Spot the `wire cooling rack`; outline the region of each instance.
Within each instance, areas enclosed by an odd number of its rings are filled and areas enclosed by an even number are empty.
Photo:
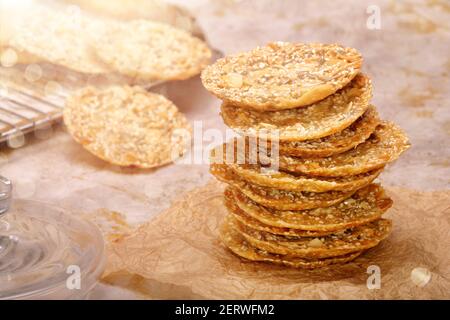
[[[24,90],[20,90],[6,86],[0,92],[0,142],[4,142],[11,136],[19,134],[25,134],[58,121],[62,118],[65,96],[61,95],[53,95],[51,99],[44,99]]]
[[[8,140],[9,137],[19,134],[25,134],[40,128],[45,128],[52,124],[61,120],[65,101],[67,97],[70,93],[87,85],[103,86],[120,83],[128,83],[118,76],[110,75],[107,79],[99,78],[88,79],[66,69],[62,69],[54,66],[44,65],[42,68],[48,77],[33,81],[28,81],[24,75],[27,72],[22,68],[4,68],[0,67],[0,143]],[[139,84],[147,89],[162,83],[162,82]],[[47,87],[49,83],[57,86],[57,90],[52,90],[48,92]]]

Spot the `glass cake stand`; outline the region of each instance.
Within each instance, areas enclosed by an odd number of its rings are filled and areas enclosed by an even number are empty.
[[[102,273],[105,265],[103,237],[97,227],[90,223],[79,219],[62,209],[37,201],[18,199],[11,199],[12,183],[7,179],[0,176],[0,299],[84,299],[95,285]]]

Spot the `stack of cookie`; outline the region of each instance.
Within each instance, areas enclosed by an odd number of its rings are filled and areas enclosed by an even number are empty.
[[[221,114],[226,124],[243,136],[212,150],[211,173],[229,185],[225,191],[225,204],[229,212],[221,229],[222,238],[226,246],[236,254],[250,260],[271,262],[295,267],[314,268],[352,260],[387,237],[391,229],[391,221],[381,217],[393,203],[379,184],[372,183],[381,172],[386,164],[394,160],[409,147],[408,138],[395,124],[380,120],[375,107],[369,103],[372,93],[371,79],[361,73],[362,58],[357,50],[336,45],[317,44],[272,43],[266,46],[221,59],[203,71],[202,80],[205,87],[222,100]]]

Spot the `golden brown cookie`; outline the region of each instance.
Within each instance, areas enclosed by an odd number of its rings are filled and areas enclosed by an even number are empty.
[[[342,131],[362,116],[368,108],[372,90],[370,79],[360,73],[345,87],[328,97],[309,106],[287,110],[275,111],[267,111],[263,112],[239,107],[226,102],[223,103],[221,109],[221,115],[226,125],[230,127],[241,135],[248,136],[254,136],[270,140],[291,141],[301,141],[321,138]]]
[[[305,192],[299,191],[290,191],[280,190],[256,185],[248,182],[242,179],[226,166],[218,164],[212,164],[209,171],[219,180],[237,188],[248,197],[261,205],[280,210],[301,210],[322,207],[327,207],[337,203],[341,202],[352,195],[355,191],[332,191],[320,193]]]
[[[321,192],[334,191],[350,191],[357,190],[369,184],[378,177],[378,175],[382,172],[383,168],[376,169],[368,172],[352,176],[336,177],[315,177],[307,176],[302,174],[290,173],[277,170],[273,170],[262,167],[259,165],[239,165],[233,164],[229,167],[243,179],[251,183],[263,186],[282,190],[295,191]]]
[[[305,259],[296,257],[292,257],[284,255],[272,254],[266,251],[260,250],[250,245],[241,234],[230,226],[230,224],[226,221],[221,225],[220,235],[223,242],[232,252],[238,256],[246,259],[252,261],[268,262],[281,265],[297,268],[312,269],[319,268],[334,264],[341,264],[349,262],[353,260],[363,252],[352,253],[344,256],[320,259]]]
[[[110,163],[122,166],[134,166],[142,168],[150,168],[163,165],[172,162],[184,154],[189,141],[191,128],[184,115],[180,113],[174,104],[161,95],[150,93],[139,87],[115,86],[103,90],[90,87],[81,90],[67,99],[66,106],[64,110],[64,120],[69,132],[77,142],[93,154]]]
[[[95,52],[99,59],[114,70],[131,77],[147,80],[180,80],[189,78],[199,73],[209,63],[211,56],[211,51],[204,42],[184,31],[165,24],[143,20],[134,20],[127,22],[114,24],[96,37],[97,41],[93,44],[95,48]]]
[[[280,141],[279,146],[279,150],[280,154],[306,158],[311,157],[326,157],[347,151],[366,141],[380,122],[377,111],[374,106],[369,106],[368,110],[358,119],[348,127],[341,131],[318,139],[299,141],[286,142]]]
[[[320,237],[293,237],[273,234],[268,232],[253,229],[241,223],[237,219],[232,219],[231,226],[240,232],[248,243],[257,248],[271,253],[303,258],[326,258],[340,256],[369,249],[377,245],[389,235],[391,231],[392,225],[391,221],[386,219],[381,219],[350,229],[329,235]]]
[[[335,44],[273,42],[250,51],[224,57],[205,69],[202,73],[202,81],[205,88],[222,100],[230,104],[261,111],[289,109],[308,105],[321,100],[347,85],[361,69],[362,57],[356,49],[343,47]]]
[[[254,153],[257,154],[257,146],[249,144],[245,144],[246,151],[240,152],[244,147],[245,140],[240,139],[234,139],[229,142],[222,144],[211,150],[211,162],[224,165],[235,172],[240,178],[250,183],[276,189],[294,191],[323,192],[338,190],[352,191],[363,187],[375,180],[382,171],[383,167],[364,173],[350,176],[338,177],[327,177],[309,176],[304,174],[288,172],[279,170],[275,167],[274,168],[262,166],[258,163],[254,164],[257,160],[252,158],[248,148],[255,148]]]
[[[335,231],[318,231],[304,230],[288,228],[276,227],[268,225],[262,223],[258,220],[249,215],[238,206],[235,199],[233,194],[232,187],[227,187],[224,193],[224,203],[227,208],[229,213],[237,220],[243,224],[253,229],[280,235],[295,237],[318,237],[322,236],[327,235]]]
[[[398,126],[390,122],[382,122],[375,130],[368,140],[349,151],[324,158],[301,158],[284,155],[280,155],[274,160],[282,171],[283,170],[317,176],[322,176],[337,177],[351,175],[356,175],[378,169],[395,160],[405,151],[411,146],[406,135]],[[268,154],[260,154],[261,159],[266,159],[263,161],[269,161]]]
[[[359,190],[349,198],[337,204],[324,208],[319,208],[307,210],[285,211],[268,208],[261,205],[252,200],[236,188],[231,188],[236,205],[248,215],[265,225],[281,228],[285,228],[314,231],[329,231],[334,232],[365,224],[378,219],[392,206],[392,200],[386,196],[382,187],[376,184],[372,184]]]

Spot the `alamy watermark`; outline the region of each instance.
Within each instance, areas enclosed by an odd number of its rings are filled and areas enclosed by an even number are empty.
[[[204,129],[202,121],[194,121],[193,126],[193,131],[182,129],[174,130],[172,137],[172,141],[184,141],[189,142],[184,146],[186,151],[183,157],[179,156],[178,150],[173,150],[172,157],[173,161],[177,164],[259,164],[271,170],[278,170],[279,158],[279,130],[262,129],[250,136],[240,136],[235,132],[228,128],[224,131],[217,128],[210,128]]]
[[[81,270],[79,266],[77,265],[69,265],[66,270],[66,273],[70,275],[66,278],[66,285],[67,289],[72,290],[80,290],[81,288]]]
[[[367,274],[369,274],[369,277],[367,278],[366,285],[369,290],[381,289],[381,270],[379,266],[375,265],[370,265],[367,269]]]
[[[366,8],[366,12],[369,16],[366,21],[366,25],[367,29],[372,30],[380,30],[381,28],[381,10],[379,6],[377,5],[370,5]]]

